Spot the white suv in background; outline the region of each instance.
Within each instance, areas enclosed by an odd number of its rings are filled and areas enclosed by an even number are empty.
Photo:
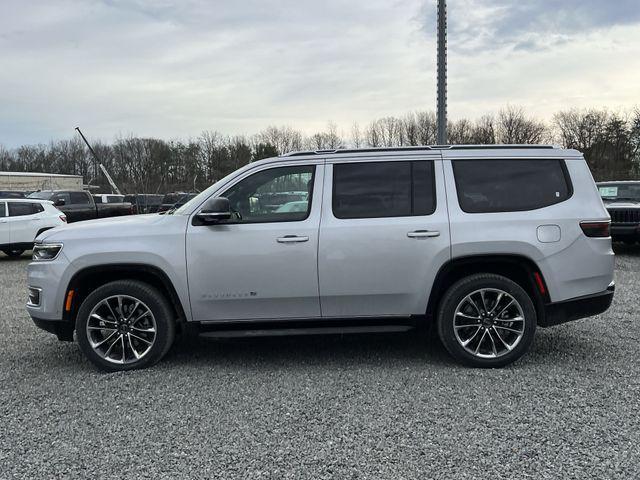
[[[57,334],[60,340],[72,340],[74,331],[82,351],[97,367],[111,371],[146,367],[160,360],[170,348],[177,332],[192,329],[209,336],[231,336],[404,331],[432,321],[445,347],[458,361],[477,367],[500,367],[519,359],[530,347],[536,329],[604,312],[612,302],[614,259],[609,232],[610,221],[583,156],[578,151],[542,146],[457,146],[300,152],[252,163],[227,176],[172,213],[87,221],[41,235],[34,249],[34,261],[28,268],[29,299],[27,309],[37,326]]]
[[[0,199],[0,250],[10,257],[18,257],[26,250],[30,250],[33,246],[36,237],[45,231],[58,226],[66,225],[66,216],[60,211],[54,207],[52,202],[40,200],[24,199]]]

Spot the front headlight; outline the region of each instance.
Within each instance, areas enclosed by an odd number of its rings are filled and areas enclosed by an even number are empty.
[[[63,244],[59,243],[52,243],[50,244],[38,244],[34,245],[33,250],[33,257],[32,257],[34,261],[43,261],[54,260],[58,255],[63,248]]]

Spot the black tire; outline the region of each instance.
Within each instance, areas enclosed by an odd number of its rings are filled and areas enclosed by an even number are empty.
[[[21,256],[24,252],[26,250],[20,249],[2,249],[3,253],[9,257],[13,258],[17,258]]]
[[[173,344],[175,336],[175,315],[168,300],[162,293],[152,286],[143,282],[128,280],[122,280],[105,284],[89,294],[80,307],[75,324],[77,338],[80,348],[87,358],[100,370],[111,372],[146,368],[155,364],[163,358]],[[87,331],[87,324],[92,310],[106,298],[122,295],[139,300],[151,311],[155,322],[155,336],[153,344],[145,354],[138,360],[123,364],[113,363],[100,356],[90,344]]]
[[[492,274],[475,274],[460,280],[448,289],[441,301],[438,310],[437,322],[439,338],[449,353],[457,360],[467,366],[485,368],[498,368],[508,365],[522,357],[529,349],[533,340],[537,323],[537,315],[533,302],[525,290],[513,281],[503,276]],[[523,319],[510,323],[503,323],[507,320],[495,320],[501,317],[488,315],[490,308],[482,309],[477,316],[486,315],[490,318],[478,320],[468,320],[456,316],[456,311],[469,295],[480,295],[476,292],[487,288],[494,294],[497,301],[498,290],[508,294],[503,296],[504,300],[499,309],[508,301],[509,296],[516,301],[518,305],[512,304],[512,308],[521,308]],[[500,355],[492,358],[484,358],[467,350],[458,339],[455,332],[459,330],[453,328],[457,317],[459,324],[478,322],[477,331],[475,324],[465,331],[470,333],[467,338],[472,338],[472,332],[480,332],[484,334],[486,329],[491,338],[487,337],[484,341],[475,336],[474,343],[469,343],[469,348],[482,343],[482,348],[487,348],[493,343],[493,353],[496,353],[495,345],[500,345]],[[519,341],[513,345],[512,351],[507,349],[500,336],[498,341],[495,331],[502,332],[517,339],[518,335],[511,333],[507,330],[495,330],[507,326],[511,327],[522,324],[524,325]],[[519,313],[512,318],[521,318]],[[482,355],[482,349],[478,352]]]

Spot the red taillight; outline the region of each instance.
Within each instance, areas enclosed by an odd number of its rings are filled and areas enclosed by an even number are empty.
[[[61,221],[65,222],[66,224],[67,220],[66,216],[62,215],[59,216],[59,217]]]
[[[601,221],[599,222],[581,222],[580,226],[582,230],[587,237],[592,237],[601,238],[610,236],[610,221]]]

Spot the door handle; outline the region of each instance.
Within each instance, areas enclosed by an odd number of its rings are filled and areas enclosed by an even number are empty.
[[[309,238],[308,236],[286,235],[287,236],[277,238],[277,242],[280,243],[295,243],[306,242],[310,239]]]
[[[412,238],[427,238],[438,237],[441,233],[438,231],[421,230],[417,230],[415,231],[409,232],[407,233],[407,237]]]

